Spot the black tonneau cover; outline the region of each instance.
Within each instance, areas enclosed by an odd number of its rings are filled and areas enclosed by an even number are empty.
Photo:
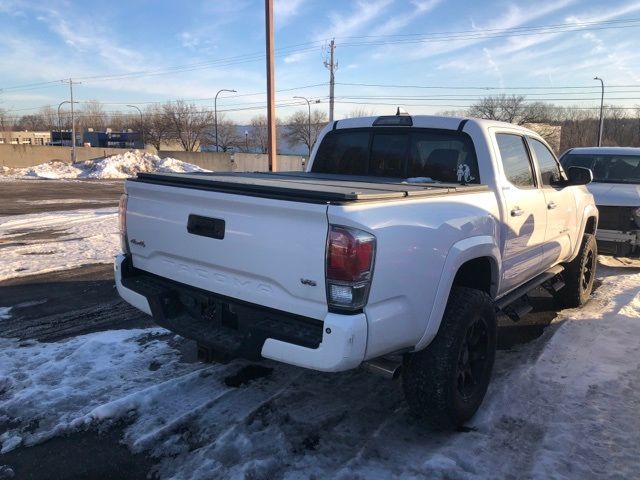
[[[343,203],[360,201],[383,200],[484,191],[489,189],[486,185],[470,184],[466,185],[437,183],[405,183],[400,179],[297,172],[280,172],[276,173],[264,172],[245,173],[233,172],[199,172],[190,174],[174,173],[139,173],[136,179],[130,181],[156,184],[177,187],[215,191],[236,194],[317,203]]]

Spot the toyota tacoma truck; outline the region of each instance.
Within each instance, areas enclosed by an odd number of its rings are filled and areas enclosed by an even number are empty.
[[[600,215],[596,239],[600,253],[629,257],[640,257],[640,148],[620,147],[592,147],[590,148],[573,148],[564,153],[560,160],[563,167],[579,166],[591,169],[593,173],[593,182],[587,187],[593,195]]]
[[[471,418],[479,407],[489,384],[496,348],[496,315],[500,310],[516,320],[528,311],[527,292],[540,285],[552,291],[566,306],[578,307],[588,300],[594,281],[597,256],[595,238],[599,212],[585,186],[592,180],[591,170],[579,167],[563,168],[542,138],[530,130],[504,123],[453,117],[394,115],[340,120],[330,123],[321,133],[304,172],[272,173],[142,173],[126,182],[120,205],[121,254],[115,259],[115,279],[120,296],[168,329],[193,340],[212,358],[265,358],[314,370],[338,372],[363,366],[393,376],[399,373],[410,412],[433,428],[455,428]]]

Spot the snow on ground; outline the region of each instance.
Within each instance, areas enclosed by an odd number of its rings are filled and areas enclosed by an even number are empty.
[[[120,250],[117,220],[117,208],[104,208],[102,209],[89,209],[0,217],[0,238],[2,238],[2,265],[0,269],[0,281],[15,277],[69,269],[80,265],[112,262],[114,255]]]
[[[207,171],[195,165],[171,158],[162,159],[158,156],[147,152],[136,150],[108,157],[71,164],[60,161],[54,161],[27,168],[13,168],[3,167],[0,171],[0,176],[12,178],[34,178],[57,179],[79,178],[96,179],[113,179],[133,177],[140,172],[198,172]]]
[[[0,320],[6,320],[10,318],[11,316],[10,312],[12,308],[13,307],[0,307]]]
[[[104,427],[118,421],[127,421],[123,441],[134,451],[144,451],[156,458],[160,478],[284,478],[386,479],[391,478],[634,478],[640,470],[640,392],[640,269],[601,267],[599,277],[602,283],[585,309],[563,311],[539,339],[498,354],[494,379],[481,410],[469,424],[470,432],[436,433],[424,429],[410,419],[398,385],[360,370],[328,375],[270,362],[262,364],[273,369],[271,374],[235,388],[228,379],[248,364],[244,361],[209,365],[181,363],[180,355],[171,345],[172,336],[159,328],[95,333],[56,343],[21,342],[0,338],[0,422],[9,428],[0,438],[4,452],[78,429]]]

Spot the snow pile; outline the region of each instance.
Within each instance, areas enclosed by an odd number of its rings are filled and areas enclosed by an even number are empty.
[[[140,172],[158,172],[167,173],[172,172],[183,173],[208,171],[194,165],[171,158],[162,159],[158,156],[147,152],[136,150],[108,157],[71,164],[60,161],[53,161],[35,166],[21,169],[4,167],[0,171],[0,175],[12,178],[37,178],[56,179],[77,178],[100,179],[117,179],[133,177]]]
[[[87,209],[0,217],[0,237],[3,241],[2,258],[0,269],[0,281],[15,277],[69,269],[87,264],[104,263],[111,263],[120,248],[117,218],[117,208]]]

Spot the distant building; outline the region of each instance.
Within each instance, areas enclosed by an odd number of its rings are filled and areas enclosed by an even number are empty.
[[[92,129],[88,129],[83,132],[83,142],[86,146],[97,147],[122,148],[136,148],[143,149],[144,147],[142,140],[142,136],[140,132],[135,132],[130,130],[121,132],[115,132],[110,129],[107,129],[103,132],[95,131]]]
[[[71,146],[71,142],[72,130],[64,130],[62,131],[51,131],[51,139],[49,145],[58,146]],[[80,144],[76,134],[76,145],[80,145]]]
[[[0,144],[27,145],[39,145],[37,146],[48,145],[51,141],[51,132],[33,131],[7,131],[3,132],[0,132]]]

